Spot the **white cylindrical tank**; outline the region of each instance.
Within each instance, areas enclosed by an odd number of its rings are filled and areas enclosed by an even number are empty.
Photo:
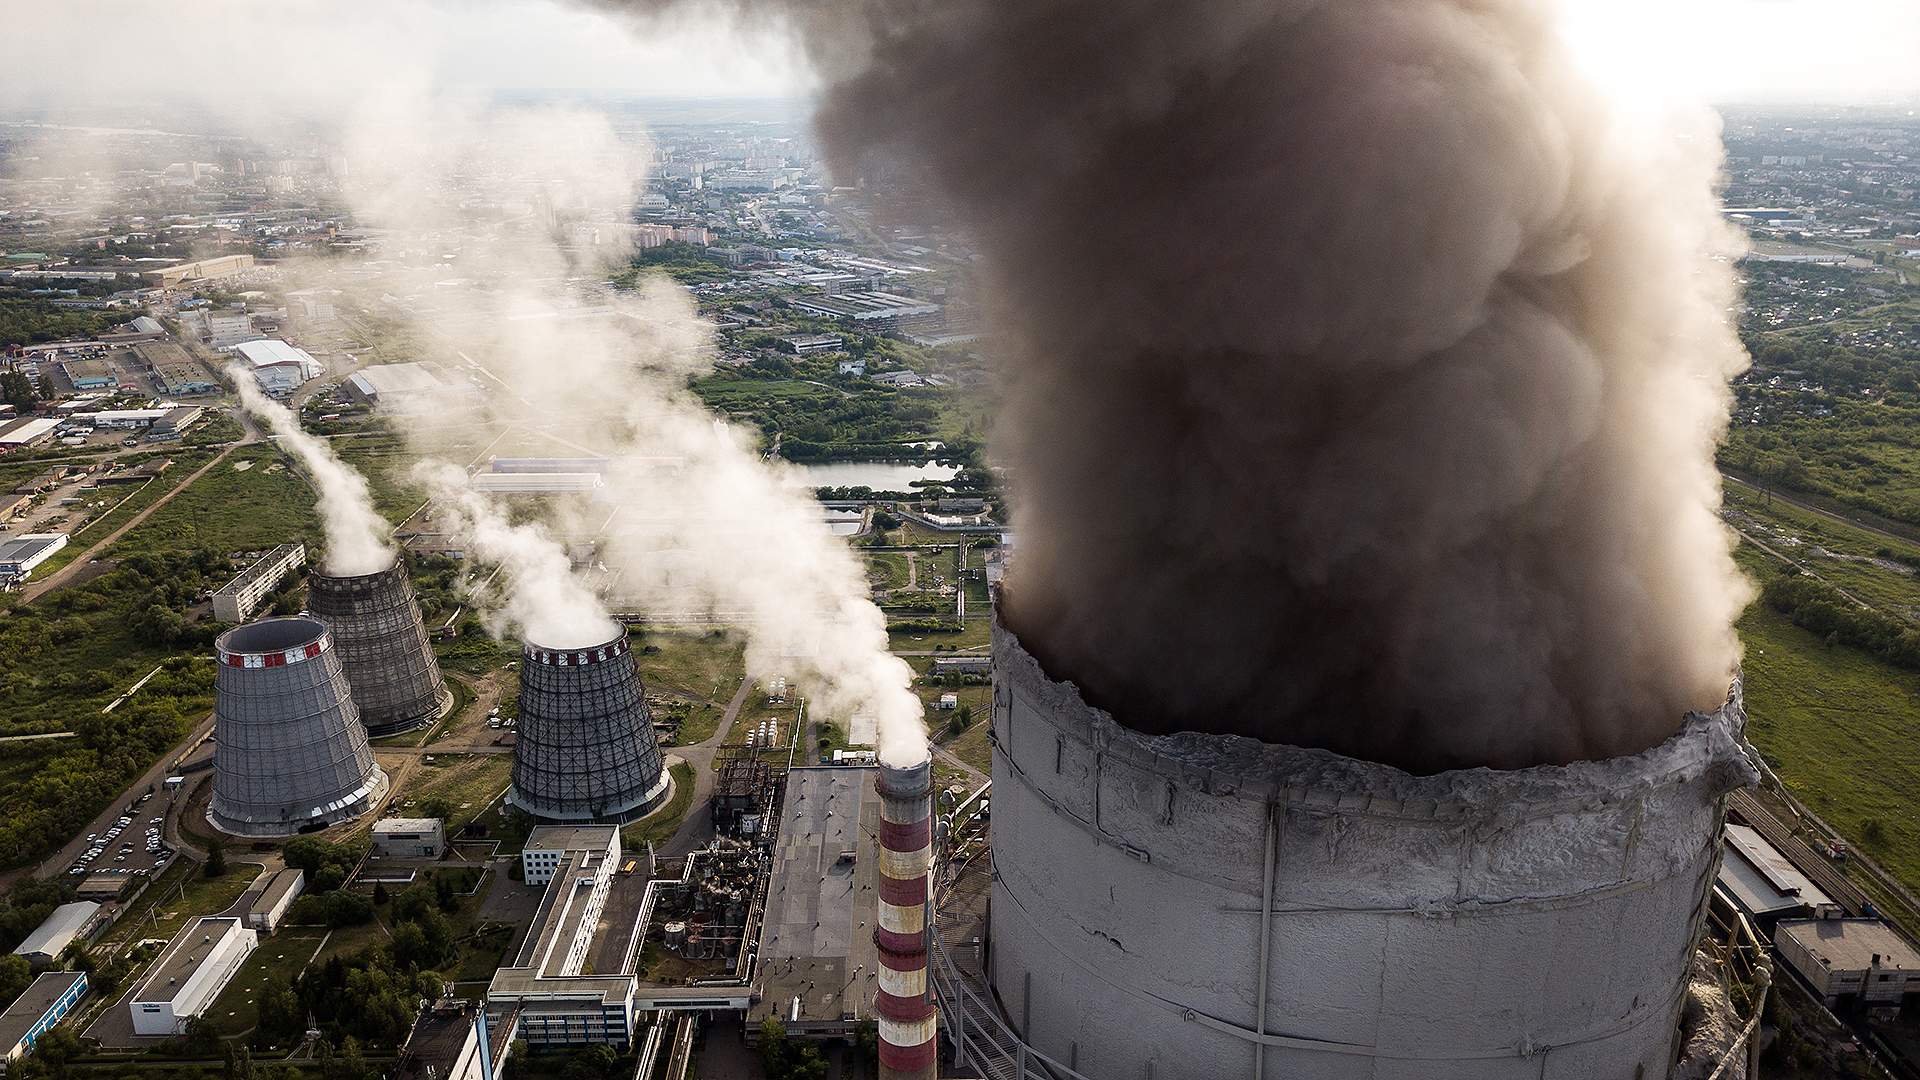
[[[1099,1080],[1262,1078],[1294,1080],[1661,1080],[1673,1059],[1690,959],[1718,861],[1724,793],[1757,777],[1742,747],[1739,687],[1715,714],[1694,714],[1666,744],[1630,758],[1515,771],[1465,770],[1424,777],[1326,752],[1213,735],[1140,736],[1084,702],[1073,685],[1052,680],[1004,626],[996,637],[990,973],[1009,1022],[1036,1050]]]

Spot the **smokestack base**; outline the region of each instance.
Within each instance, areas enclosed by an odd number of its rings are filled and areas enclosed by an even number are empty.
[[[1632,757],[1502,772],[1482,768],[1424,776],[1331,753],[1216,735],[1143,736],[1086,703],[1072,684],[1055,681],[1003,626],[995,641],[992,980],[1004,1007],[1033,1047],[1094,1077],[1152,1071],[1167,1078],[1249,1074],[1258,1055],[1269,1073],[1312,1080],[1349,1076],[1354,1052],[1393,1066],[1377,1075],[1442,1080],[1563,1080],[1600,1075],[1664,1076],[1673,1056],[1690,961],[1718,861],[1724,794],[1758,778],[1739,737],[1745,721],[1737,684],[1720,711],[1692,715],[1665,744]]]

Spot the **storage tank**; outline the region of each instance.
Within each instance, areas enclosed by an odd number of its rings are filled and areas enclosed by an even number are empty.
[[[316,570],[309,578],[311,612],[329,625],[362,722],[374,738],[404,732],[429,723],[443,713],[452,702],[439,667],[429,645],[420,610],[402,561],[397,561],[385,570],[366,575],[336,576]]]
[[[332,638],[325,625],[312,617],[271,618],[231,629],[217,639],[214,782],[207,818],[218,829],[239,836],[283,836],[320,829],[363,813],[384,797],[388,779],[374,761]]]
[[[509,802],[535,816],[552,821],[626,821],[647,813],[665,799],[670,787],[645,701],[644,689],[624,634],[592,648],[555,650],[529,642],[523,646],[518,725]]]
[[[1692,715],[1668,742],[1631,758],[1502,772],[1479,768],[1425,776],[1325,752],[1215,735],[1141,736],[1085,702],[1072,684],[1054,680],[1003,626],[996,637],[990,976],[1011,1025],[1035,1048],[1087,1076],[1110,1080],[1244,1077],[1331,1080],[1659,1080],[1673,1062],[1688,969],[1718,862],[1724,793],[1757,777],[1739,739],[1744,722],[1738,685],[1718,712]]]

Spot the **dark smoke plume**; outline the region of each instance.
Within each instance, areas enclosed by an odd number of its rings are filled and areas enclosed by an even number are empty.
[[[817,123],[836,160],[904,162],[924,176],[982,247],[1007,395],[993,450],[1012,471],[1019,543],[1004,616],[1054,673],[1141,730],[1222,732],[1321,747],[1423,771],[1480,764],[1513,767],[1635,752],[1668,736],[1687,710],[1718,705],[1739,656],[1731,621],[1748,597],[1718,520],[1713,449],[1728,421],[1727,379],[1747,362],[1725,319],[1734,288],[1713,194],[1719,147],[1711,124],[1625,114],[1573,69],[1547,3],[1524,0],[1239,0],[1195,6],[1151,0],[866,1],[739,7],[790,22],[807,37],[828,82]]]

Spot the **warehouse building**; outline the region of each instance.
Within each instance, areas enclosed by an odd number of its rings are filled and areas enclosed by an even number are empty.
[[[1828,919],[1781,921],[1775,928],[1773,940],[1780,957],[1832,1008],[1850,999],[1868,1005],[1899,1005],[1908,993],[1920,991],[1920,953],[1888,925],[1874,918],[1832,918]]]
[[[305,881],[304,871],[296,868],[286,868],[274,874],[248,910],[247,919],[248,927],[261,933],[271,934],[276,930],[294,902],[303,892]]]
[[[214,593],[212,603],[215,618],[225,622],[240,623],[249,619],[262,600],[273,593],[287,576],[306,564],[306,552],[302,543],[280,545],[263,555],[244,571]]]
[[[43,972],[0,1016],[0,1072],[30,1052],[38,1037],[54,1026],[84,998],[89,985],[85,972]]]
[[[52,438],[61,422],[60,418],[48,417],[30,417],[18,419],[0,427],[0,454],[37,445]]]
[[[604,481],[598,473],[518,473],[484,472],[473,475],[470,482],[473,489],[480,492],[495,494],[592,494],[604,487]]]
[[[363,404],[403,409],[432,404],[442,400],[452,387],[443,381],[434,367],[425,363],[409,362],[371,366],[353,374],[344,381],[343,388],[351,399]]]
[[[864,325],[901,326],[923,321],[940,313],[940,305],[888,292],[868,291],[824,296],[803,296],[789,299],[790,306],[811,315]]]
[[[57,962],[63,952],[76,941],[84,940],[93,927],[102,905],[93,902],[77,901],[61,905],[54,910],[40,926],[13,950],[13,954],[25,957],[34,968],[42,968]]]
[[[187,281],[216,279],[231,276],[253,268],[255,257],[247,253],[210,258],[142,272],[140,276],[144,284],[159,287],[172,287]]]
[[[1742,912],[1755,922],[1764,936],[1780,919],[1829,919],[1843,914],[1839,906],[1751,827],[1730,823],[1725,828],[1723,857],[1718,875],[1718,885]]]
[[[81,359],[61,362],[60,366],[63,373],[76,390],[89,390],[110,388],[118,385],[118,377],[111,365],[103,359]]]
[[[445,851],[445,837],[443,821],[438,818],[383,818],[372,826],[373,854],[383,857],[438,858]]]
[[[258,944],[258,934],[244,926],[239,918],[206,916],[191,920],[175,937],[149,975],[132,996],[129,1005],[135,1035],[169,1036],[183,1032],[188,1021],[205,1013]]]
[[[303,350],[276,338],[241,343],[232,350],[246,361],[264,392],[278,397],[290,394],[300,386],[324,372],[324,365]]]
[[[14,586],[26,580],[35,568],[67,545],[68,535],[61,533],[25,534],[10,540],[0,541],[0,586]]]
[[[220,388],[216,380],[179,345],[171,342],[148,342],[133,346],[135,355],[152,376],[163,393],[173,396],[183,396],[212,393]]]

